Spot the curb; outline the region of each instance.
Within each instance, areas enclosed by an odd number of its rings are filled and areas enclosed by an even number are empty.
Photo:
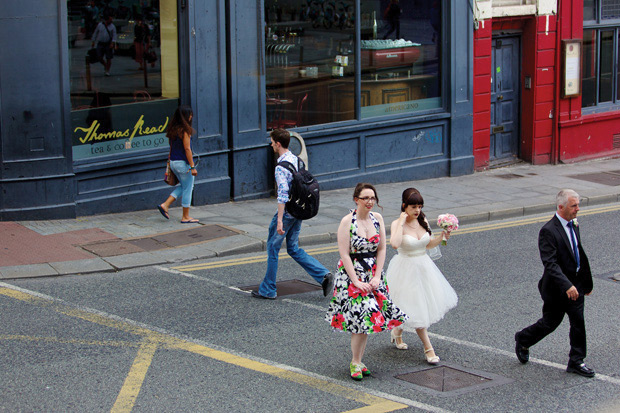
[[[123,270],[163,264],[173,264],[196,260],[230,256],[241,254],[263,252],[266,248],[266,241],[246,233],[184,247],[171,248],[150,252],[141,252],[110,257],[70,261],[0,267],[0,280],[22,279],[68,275],[77,275],[101,272],[117,272]],[[548,212],[552,214],[555,209],[555,203],[540,204],[469,214],[459,215],[459,221],[461,225],[466,225],[539,214]],[[321,232],[321,233],[301,235],[298,240],[301,245],[306,246],[336,242],[337,232]],[[620,201],[620,194],[582,197],[582,206],[590,206],[604,204],[611,204]],[[436,216],[428,215],[429,222],[435,220]],[[386,225],[386,235],[390,236],[390,228]]]

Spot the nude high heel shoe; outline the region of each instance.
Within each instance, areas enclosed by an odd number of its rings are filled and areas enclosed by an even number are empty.
[[[428,353],[432,351],[434,352],[434,350],[432,347],[424,351],[426,360],[428,364],[435,365],[439,363],[440,359],[437,355],[433,356],[432,357],[427,354]]]
[[[408,349],[408,345],[406,343],[402,342],[402,337],[403,329],[398,328],[394,328],[396,329],[391,330],[391,343],[394,343],[397,349],[401,350],[405,350]],[[397,330],[401,333],[398,335],[394,334]],[[401,343],[397,343],[397,339],[401,339]]]

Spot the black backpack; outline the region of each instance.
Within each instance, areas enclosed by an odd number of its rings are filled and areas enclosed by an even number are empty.
[[[320,195],[319,190],[319,182],[305,168],[304,162],[298,158],[298,170],[288,161],[283,161],[277,164],[292,172],[293,178],[290,184],[289,193],[289,200],[286,204],[286,211],[295,218],[303,220],[309,219],[317,215],[319,208]]]

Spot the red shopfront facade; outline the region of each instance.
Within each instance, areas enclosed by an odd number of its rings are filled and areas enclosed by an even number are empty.
[[[601,75],[601,69],[608,59],[602,48],[602,35],[587,36],[591,28],[584,29],[584,13],[583,2],[559,1],[557,15],[537,15],[494,18],[478,22],[474,37],[474,118],[473,145],[475,169],[481,170],[510,163],[520,159],[536,164],[576,162],[589,159],[620,155],[620,87],[619,64],[615,63],[611,74],[615,74],[613,85],[606,84],[607,77]],[[562,48],[563,40],[582,40],[586,36],[582,47],[583,65],[581,71],[584,78],[579,96],[562,97],[560,88],[564,67]],[[619,29],[615,29],[613,46],[617,52],[620,48]],[[606,34],[607,26],[591,29]],[[609,103],[608,90],[616,97]],[[593,73],[597,79],[593,82],[591,78]]]

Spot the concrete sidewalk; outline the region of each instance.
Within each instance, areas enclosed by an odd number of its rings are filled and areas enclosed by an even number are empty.
[[[151,210],[85,217],[69,220],[0,222],[0,279],[5,279],[112,271],[143,266],[172,263],[252,252],[264,252],[269,224],[276,209],[275,198],[194,207],[191,211],[192,217],[200,219],[200,224],[180,224],[181,208],[170,209],[170,221],[161,216],[155,204]],[[425,211],[433,228],[437,215],[448,212],[458,216],[462,225],[547,212],[551,215],[555,209],[555,196],[561,188],[575,189],[582,196],[581,207],[620,202],[620,158],[568,164],[535,166],[523,163],[508,167],[475,173],[471,175],[377,185],[383,215],[389,231],[389,223],[400,214],[400,196],[407,186],[419,189],[425,200]],[[353,207],[352,188],[322,191],[320,214],[303,225],[300,240],[301,246],[336,241],[336,231],[341,218]]]

